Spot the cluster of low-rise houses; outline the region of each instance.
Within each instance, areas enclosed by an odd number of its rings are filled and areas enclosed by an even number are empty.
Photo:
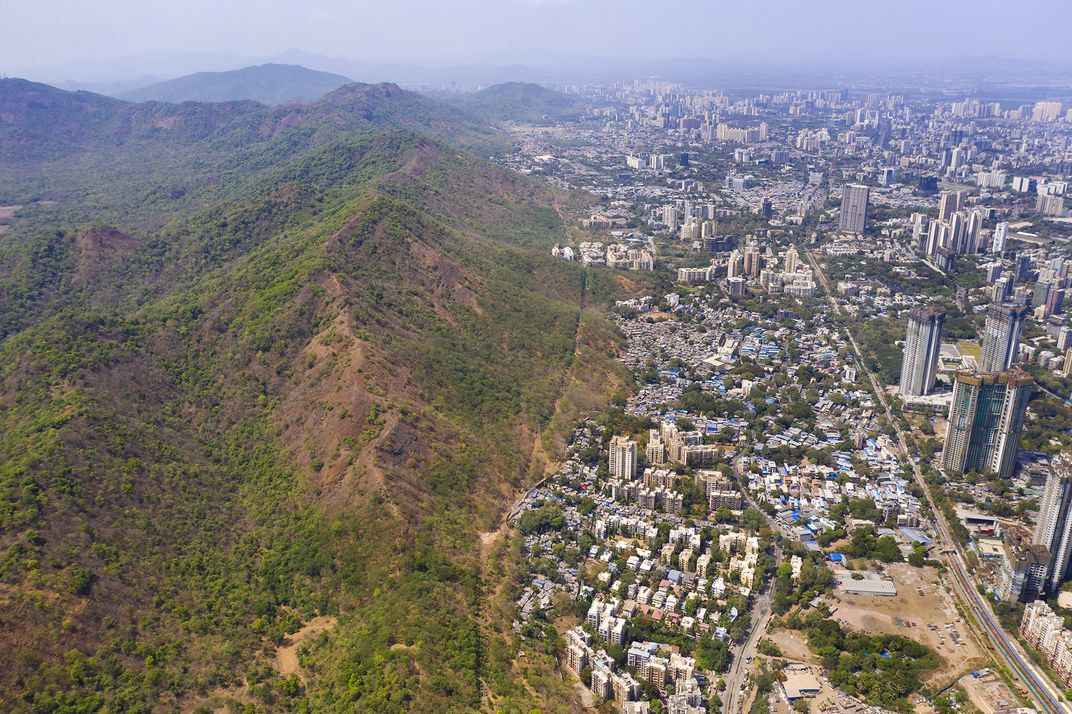
[[[551,502],[562,505],[571,534],[584,533],[594,541],[582,555],[580,569],[559,564],[556,584],[543,574],[535,575],[519,600],[519,628],[537,609],[550,610],[559,591],[588,604],[583,622],[566,633],[563,662],[578,675],[585,673],[587,686],[599,697],[621,703],[638,701],[645,682],[663,694],[674,684],[674,696],[698,712],[705,711],[695,658],[682,654],[676,646],[631,639],[637,617],[642,617],[661,630],[679,633],[692,639],[709,638],[730,641],[730,628],[741,618],[749,596],[762,576],[760,559],[767,546],[756,534],[698,519],[682,519],[679,506],[675,508],[644,500],[645,491],[681,499],[681,477],[669,469],[649,467],[641,473],[627,473],[636,461],[624,457],[635,453],[636,443],[618,440],[615,447],[624,453],[614,463],[623,479],[600,479],[593,468],[576,459],[597,432],[586,426],[577,432],[572,458],[555,479],[530,493],[526,503],[535,508]],[[730,487],[721,472],[700,470],[689,481],[703,484],[714,504],[740,507],[740,494]],[[526,548],[535,555],[551,553],[556,537],[545,534],[526,536]],[[583,517],[570,501],[590,495],[596,503],[588,515]],[[617,660],[606,652],[611,649],[620,653]]]
[[[621,702],[633,702],[644,686],[677,683],[659,656],[643,668],[608,657],[607,652],[633,651],[636,618],[693,639],[714,638],[733,644],[733,629],[764,580],[769,543],[755,532],[715,520],[718,515],[742,513],[752,499],[767,509],[808,548],[818,549],[817,540],[824,530],[843,527],[827,511],[844,500],[869,499],[882,516],[868,525],[898,539],[908,553],[915,542],[930,543],[921,529],[919,500],[913,494],[894,444],[879,428],[872,397],[858,383],[843,335],[819,314],[806,320],[785,314],[764,318],[716,297],[706,301],[659,301],[670,314],[689,312],[688,323],[662,315],[653,320],[654,297],[628,301],[618,322],[628,341],[619,359],[646,378],[624,407],[627,414],[652,420],[652,427],[635,434],[604,434],[601,428],[585,424],[576,432],[568,461],[554,478],[528,495],[527,507],[561,503],[574,541],[584,533],[589,544],[576,567],[561,567],[557,589],[586,604],[586,619],[568,636],[566,662],[576,672],[583,671],[594,694]],[[683,408],[683,396],[698,391],[728,405],[731,413],[709,414]],[[524,602],[554,602],[542,573],[523,595]],[[527,535],[526,546],[534,553],[551,553],[556,535]],[[792,400],[806,400],[807,418],[783,421],[784,411]],[[606,467],[582,462],[580,454],[598,445]],[[808,364],[813,394],[808,395],[796,368]],[[585,516],[573,504],[585,497],[594,501]],[[829,456],[818,462],[801,457],[807,451]],[[888,581],[869,583],[878,594]],[[790,563],[799,574],[801,559]]]

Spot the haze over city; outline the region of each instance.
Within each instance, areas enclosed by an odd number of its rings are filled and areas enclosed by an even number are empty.
[[[328,57],[379,63],[413,63],[426,65],[511,64],[580,72],[592,57],[616,67],[642,68],[656,60],[715,60],[737,66],[849,69],[921,66],[929,62],[955,60],[966,68],[977,58],[1033,59],[1068,69],[1067,29],[1072,23],[1072,6],[1059,0],[930,2],[918,0],[886,4],[839,1],[816,3],[776,0],[754,3],[671,0],[654,5],[640,0],[509,0],[362,2],[315,0],[298,4],[279,0],[157,4],[123,0],[99,3],[45,1],[32,3],[6,2],[0,27],[0,70],[11,76],[39,76],[56,81],[116,81],[144,74],[171,74],[230,69],[297,50]]]

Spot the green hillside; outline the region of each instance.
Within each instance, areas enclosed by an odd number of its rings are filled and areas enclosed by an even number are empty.
[[[272,63],[221,72],[200,72],[132,90],[119,95],[121,99],[134,102],[155,101],[175,103],[192,101],[197,102],[226,102],[242,100],[251,100],[271,105],[314,100],[353,81],[344,76],[305,68],[299,65],[273,64]]]
[[[589,104],[586,100],[559,92],[534,83],[516,82],[507,82],[456,98],[455,103],[473,114],[491,121],[510,121],[530,123],[553,122],[583,116]]]
[[[274,163],[279,153],[319,144],[356,131],[383,128],[413,130],[484,153],[504,142],[482,122],[452,108],[390,84],[348,84],[309,104],[266,107],[251,101],[171,104],[159,102],[131,103],[86,92],[66,92],[47,85],[19,79],[0,79],[0,195],[24,199],[32,191],[67,189],[98,190],[118,173],[118,178],[143,180],[148,176],[174,175],[176,180],[192,175],[208,181],[226,178],[218,173],[245,174],[252,162],[256,168]],[[74,156],[86,156],[84,165],[70,162]],[[123,183],[116,190],[129,192],[136,187]]]
[[[607,355],[616,337],[598,313],[584,306],[584,273],[547,255],[565,229],[553,206],[570,198],[485,162],[458,147],[493,136],[451,110],[388,85],[346,87],[312,106],[271,110],[252,105],[136,105],[0,82],[1,104],[28,121],[0,126],[0,134],[20,139],[0,177],[0,204],[24,204],[0,242],[0,586],[0,644],[17,655],[0,674],[0,707],[7,711],[137,711],[249,706],[268,711],[454,711],[479,708],[488,696],[511,709],[555,705],[555,691],[527,691],[512,675],[506,628],[489,616],[479,535],[495,529],[513,491],[540,470],[541,431],[561,412],[604,393],[615,380],[605,360],[575,361],[577,352]],[[279,665],[284,637],[317,616],[327,629],[299,653],[300,676]]]

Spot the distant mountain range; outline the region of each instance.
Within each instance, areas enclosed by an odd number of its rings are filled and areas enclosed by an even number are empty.
[[[120,172],[127,164],[126,154],[143,151],[162,152],[160,160],[166,160],[166,150],[180,146],[187,151],[198,145],[206,151],[214,147],[266,142],[298,128],[321,136],[386,126],[429,134],[469,147],[496,139],[494,133],[481,121],[459,110],[390,84],[347,84],[308,104],[267,107],[252,101],[166,103],[158,102],[133,103],[88,92],[67,92],[51,86],[20,79],[0,79],[0,158],[16,164],[44,158],[96,152],[117,152],[115,170]]]
[[[118,94],[119,98],[136,102],[153,100],[177,103],[186,101],[213,102],[251,100],[271,105],[314,100],[344,85],[352,83],[350,79],[342,75],[308,69],[299,65],[263,64],[229,71],[215,72],[200,72],[161,82]]]
[[[793,63],[745,59],[604,57],[552,52],[508,52],[488,53],[436,63],[390,62],[346,59],[293,49],[268,57],[246,57],[214,53],[147,53],[116,59],[27,68],[16,74],[70,89],[84,89],[120,97],[138,87],[204,70],[229,71],[266,63],[296,65],[372,83],[387,81],[409,87],[450,89],[456,87],[484,87],[507,82],[533,82],[544,84],[618,81],[651,78],[697,86],[728,89],[800,88],[805,89],[841,86],[895,90],[907,93],[930,79],[955,80],[952,93],[972,92],[977,82],[985,82],[997,97],[1021,94],[1013,85],[1028,86],[1038,98],[1066,96],[1072,83],[1072,67],[1037,61],[984,57],[921,61],[891,66],[855,62]]]

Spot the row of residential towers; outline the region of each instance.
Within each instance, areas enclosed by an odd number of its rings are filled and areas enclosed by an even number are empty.
[[[993,304],[988,308],[983,334],[981,353],[976,370],[959,370],[953,377],[953,395],[948,414],[948,424],[942,456],[942,468],[958,472],[976,471],[1006,478],[1012,475],[1033,380],[1029,375],[1014,368],[1027,307],[1019,305]],[[927,396],[935,387],[946,313],[941,307],[930,305],[913,307],[909,314],[900,382],[900,393],[906,398]]]

